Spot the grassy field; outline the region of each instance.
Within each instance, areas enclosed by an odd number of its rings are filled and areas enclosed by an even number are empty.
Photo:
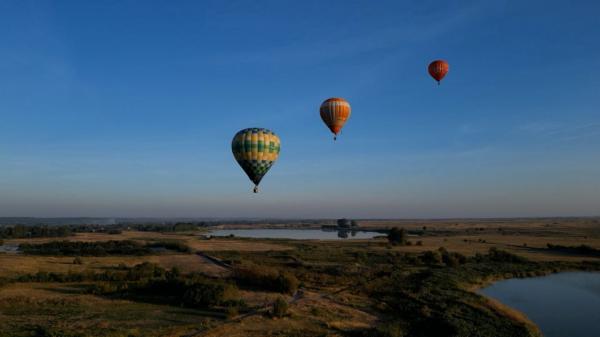
[[[114,299],[104,299],[100,297],[82,294],[77,285],[63,284],[19,284],[7,286],[0,291],[0,323],[2,327],[0,336],[33,336],[37,335],[65,336],[180,336],[208,327],[221,317],[215,318],[198,311],[163,305],[150,304]]]
[[[585,269],[600,270],[600,257],[546,249],[548,244],[600,248],[600,224],[597,219],[579,219],[452,220],[418,221],[360,221],[362,228],[384,229],[398,226],[421,235],[408,237],[411,245],[393,246],[384,239],[329,241],[310,241],[226,238],[206,238],[205,232],[167,233],[124,231],[120,234],[82,233],[65,238],[7,239],[3,244],[38,243],[61,240],[84,241],[134,240],[143,244],[168,240],[180,242],[192,248],[192,253],[160,251],[148,256],[87,256],[76,262],[73,256],[39,256],[10,253],[0,254],[0,320],[0,336],[231,336],[428,336],[458,336],[477,330],[479,336],[538,336],[537,328],[522,314],[472,292],[477,287],[498,279],[539,275],[562,270]],[[133,296],[135,289],[148,285],[140,281],[101,281],[97,275],[120,275],[146,261],[166,270],[175,270],[185,278],[203,274],[210,280],[223,280],[236,286],[235,303],[195,307],[146,296]],[[249,284],[236,276],[238,266],[249,266],[277,280],[277,273],[285,273],[298,280],[299,289],[293,293],[281,292],[265,281]],[[39,277],[39,272],[66,275],[85,275],[80,281],[48,281]],[[278,297],[288,303],[287,313],[281,317],[272,316],[272,305]],[[89,292],[92,285],[101,292]]]

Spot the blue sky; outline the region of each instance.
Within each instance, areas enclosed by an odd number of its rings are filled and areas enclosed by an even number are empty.
[[[600,47],[599,2],[579,1],[566,5],[564,1],[175,1],[1,1],[0,6],[0,216],[167,216],[306,217],[461,217],[595,215],[600,214]],[[283,142],[280,158],[262,182],[260,194],[251,193],[252,185],[233,159],[230,148],[231,137],[245,127],[266,127],[276,132]],[[352,115],[336,144],[321,121],[317,110],[324,98],[342,96],[352,104]],[[450,72],[439,88],[427,74],[427,64],[438,57],[450,61]]]

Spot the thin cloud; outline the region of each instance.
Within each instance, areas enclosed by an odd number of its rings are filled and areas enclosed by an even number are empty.
[[[290,44],[282,47],[256,50],[237,51],[233,53],[215,55],[217,60],[226,62],[265,63],[271,64],[276,63],[288,63],[312,65],[348,57],[353,57],[367,53],[379,52],[385,50],[393,50],[408,44],[428,40],[447,34],[463,23],[484,12],[482,5],[478,4],[463,8],[443,18],[421,18],[420,22],[414,23],[398,28],[385,29],[351,37],[305,44]]]
[[[572,124],[553,122],[534,122],[517,126],[517,130],[518,132],[539,137],[546,137],[561,141],[568,141],[591,137],[600,136],[600,123],[588,123]]]

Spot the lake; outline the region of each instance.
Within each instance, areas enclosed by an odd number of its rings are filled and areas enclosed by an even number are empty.
[[[208,233],[213,236],[225,236],[234,235],[235,237],[250,238],[261,238],[284,239],[313,240],[331,240],[354,239],[370,239],[376,236],[386,235],[378,232],[368,231],[341,231],[333,230],[311,229],[222,229],[220,230],[214,230]]]
[[[539,326],[545,337],[600,337],[600,273],[582,272],[566,272],[540,277],[521,279],[512,279],[498,282],[480,291],[482,293],[524,313],[535,323]]]

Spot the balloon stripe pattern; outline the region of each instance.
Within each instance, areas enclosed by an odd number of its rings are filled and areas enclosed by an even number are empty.
[[[429,74],[439,83],[445,77],[449,70],[449,65],[446,61],[442,60],[435,60],[429,64],[428,69]]]
[[[340,132],[342,128],[350,116],[351,112],[351,108],[349,103],[345,99],[341,98],[329,98],[322,103],[320,107],[320,114],[322,119],[329,129],[336,135]]]
[[[235,135],[232,141],[232,151],[236,160],[253,183],[258,186],[259,183],[277,159],[280,151],[280,140],[276,134],[270,130],[262,128],[248,128],[240,131]]]

